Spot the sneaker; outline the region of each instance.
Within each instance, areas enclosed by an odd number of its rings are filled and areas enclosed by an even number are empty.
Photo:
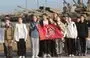
[[[39,58],[37,55],[36,58]]]
[[[85,56],[85,54],[83,53],[81,53],[80,56]]]
[[[84,52],[82,56],[86,56]]]
[[[22,56],[22,58],[25,58],[25,56]]]
[[[75,56],[73,54],[70,56]]]
[[[47,54],[44,54],[43,58],[47,58]]]
[[[35,58],[33,55],[32,58]]]
[[[46,55],[51,58],[51,55],[50,54]]]
[[[71,57],[71,53],[69,56]]]
[[[22,56],[19,56],[19,58],[22,58]]]

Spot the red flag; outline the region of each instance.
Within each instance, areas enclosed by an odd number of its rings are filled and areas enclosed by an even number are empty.
[[[58,29],[58,27],[52,24],[47,25],[42,27],[40,26],[38,27],[40,38],[40,40],[46,40],[59,39],[63,38],[63,32],[62,34],[61,30]]]

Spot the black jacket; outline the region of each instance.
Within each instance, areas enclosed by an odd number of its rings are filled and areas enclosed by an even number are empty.
[[[80,22],[76,23],[78,33],[78,37],[88,37],[88,26],[86,21],[82,23],[83,22]]]

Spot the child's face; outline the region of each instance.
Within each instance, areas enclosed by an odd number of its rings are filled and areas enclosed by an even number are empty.
[[[68,17],[65,17],[64,21],[65,20],[67,23],[68,21]]]
[[[9,23],[11,22],[8,20],[6,20],[7,25]]]
[[[55,12],[54,15],[55,19],[57,16],[57,14]]]
[[[5,20],[7,21],[5,22],[8,27],[10,25],[10,21],[9,20]]]
[[[72,22],[70,21],[72,20],[69,16],[68,21],[68,22]]]
[[[18,21],[20,24],[23,22],[22,18],[19,18]]]
[[[60,21],[61,20],[60,17],[57,17],[57,21]]]
[[[35,22],[38,20],[36,16],[33,16],[34,23]]]
[[[43,15],[43,18],[44,20],[47,19],[47,16]]]
[[[53,23],[53,19],[49,18],[50,22]]]
[[[80,22],[80,18],[79,19],[78,17],[77,22]]]
[[[84,21],[85,18],[82,16],[81,17],[81,21]]]

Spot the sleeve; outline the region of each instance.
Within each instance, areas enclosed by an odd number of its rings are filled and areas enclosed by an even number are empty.
[[[25,36],[25,42],[27,39],[28,31],[26,25],[24,24]]]
[[[88,37],[88,26],[86,22],[85,27],[86,33],[86,37]]]
[[[76,24],[74,22],[74,27],[75,31],[74,29],[75,33],[75,38],[77,38],[78,34]]]
[[[36,27],[36,25],[32,23],[30,23],[30,30],[34,30]]]
[[[14,39],[17,41],[19,41],[18,36],[18,31],[17,24],[15,25],[14,34]]]
[[[31,36],[31,31],[35,29],[35,25],[31,22],[30,21],[29,32],[29,36]]]
[[[12,35],[12,41],[14,37],[14,27],[12,25],[11,29]]]

